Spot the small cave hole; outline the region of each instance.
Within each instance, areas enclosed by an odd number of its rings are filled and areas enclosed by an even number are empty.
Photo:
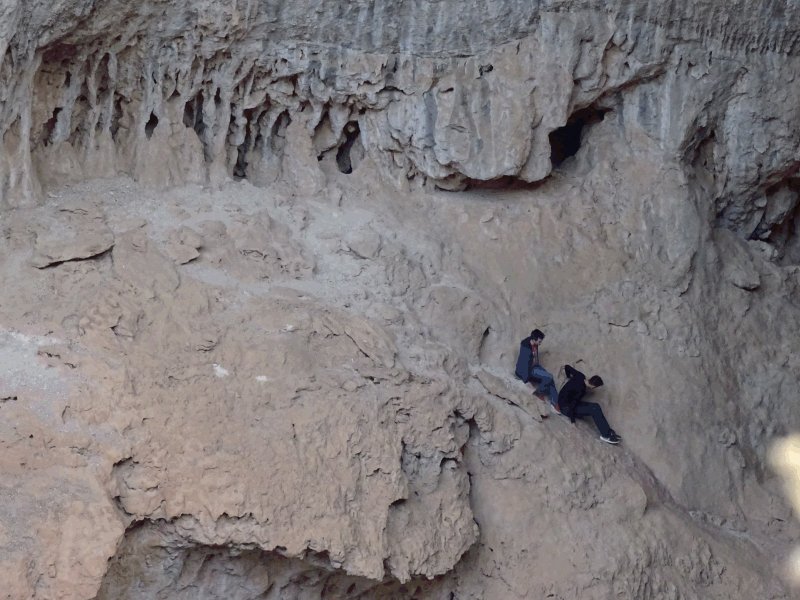
[[[695,157],[693,164],[700,166],[707,170],[711,169],[713,166],[714,154],[713,156],[714,145],[716,141],[716,136],[715,131],[711,130],[708,134],[704,136],[698,144],[695,151]]]
[[[275,121],[271,129],[271,138],[285,138],[286,130],[291,123],[291,118],[288,112],[284,111]]]
[[[78,46],[64,43],[56,43],[45,50],[42,56],[42,63],[54,64],[59,63],[66,64],[76,57],[79,51]]]
[[[67,140],[71,145],[76,146],[82,144],[82,141],[89,131],[86,126],[86,118],[92,107],[87,96],[88,92],[78,96],[72,108],[71,115],[71,127],[69,131],[62,131],[58,133],[59,141]],[[84,84],[83,89],[87,90]]]
[[[187,102],[184,107],[183,122],[186,127],[194,129],[201,141],[205,128],[203,120],[203,116],[204,96],[202,90],[192,99]]]
[[[58,117],[62,110],[62,107],[55,108],[51,117],[44,125],[42,131],[41,140],[42,144],[46,146],[52,143],[57,124]]]
[[[551,162],[554,169],[559,166],[567,159],[577,154],[581,146],[583,132],[585,127],[593,125],[602,121],[609,110],[588,107],[572,113],[565,126],[552,131],[549,135],[551,150]]]
[[[193,99],[185,103],[184,109],[183,120],[183,124],[188,128],[194,128],[195,124],[195,106],[197,100]]]
[[[257,151],[261,152],[264,149],[265,139],[260,130],[255,137],[253,144],[253,148]]]
[[[237,161],[233,169],[233,176],[234,180],[239,181],[247,178],[247,169],[248,163],[246,159],[247,155],[247,141],[238,147],[237,152]]]
[[[243,113],[246,123],[245,137],[242,143],[237,147],[237,160],[233,170],[233,177],[237,180],[241,180],[247,178],[247,168],[249,164],[247,160],[248,154],[254,146],[254,142],[257,142],[258,136],[254,139],[253,132],[257,127],[257,119],[254,109],[246,109]],[[231,120],[231,128],[234,125],[235,119],[232,115]]]
[[[351,174],[353,170],[354,166],[353,162],[356,157],[352,156],[353,146],[358,139],[360,134],[359,126],[357,122],[351,120],[344,128],[345,141],[339,148],[336,155],[336,160],[339,171],[345,174]]]
[[[116,95],[113,106],[113,110],[110,123],[110,130],[112,138],[115,142],[117,140],[117,136],[120,126],[121,121],[124,115],[123,104],[123,96]]]
[[[152,136],[154,131],[158,125],[159,121],[158,117],[153,112],[145,126],[145,134],[149,140]]]

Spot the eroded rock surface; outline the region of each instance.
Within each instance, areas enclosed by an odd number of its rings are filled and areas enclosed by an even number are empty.
[[[741,1],[734,7],[709,1],[686,6],[656,2],[474,2],[358,2],[339,5],[312,1],[255,3],[243,0],[216,5],[157,2],[141,4],[71,0],[55,4],[5,3],[4,31],[0,33],[0,86],[7,101],[0,115],[5,157],[0,188],[7,205],[35,202],[40,184],[124,172],[159,185],[235,176],[266,184],[282,176],[286,145],[298,136],[286,134],[294,122],[313,135],[313,153],[336,155],[344,171],[363,150],[397,180],[429,179],[446,188],[509,176],[536,182],[550,174],[554,157],[573,142],[561,139],[610,109],[624,110],[624,119],[660,141],[669,157],[680,160],[685,170],[707,183],[721,223],[747,236],[776,239],[797,201],[798,115],[795,104],[800,16],[795,3],[775,1],[767,5]]]
[[[792,598],[781,564],[800,532],[766,456],[773,439],[800,429],[797,401],[800,260],[798,228],[798,9],[793,3],[519,2],[232,2],[201,4],[72,0],[44,3],[7,1],[0,5],[0,281],[0,575],[7,598],[727,598]],[[617,449],[600,444],[592,427],[543,416],[541,403],[511,374],[518,340],[536,324],[547,331],[544,362],[554,373],[567,361],[605,378],[599,400],[624,441]]]

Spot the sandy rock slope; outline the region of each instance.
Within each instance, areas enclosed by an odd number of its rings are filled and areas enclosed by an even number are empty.
[[[799,430],[800,244],[799,8],[792,2],[457,2],[322,2],[36,1],[0,0],[0,579],[4,598],[19,599],[571,598],[702,599],[798,597],[784,565],[800,529],[768,456],[776,441]],[[625,441],[619,448],[601,444],[592,426],[551,416],[512,373],[518,341],[535,325],[547,331],[542,361],[555,373],[567,362],[607,380],[596,397]],[[788,450],[772,461],[789,478]]]

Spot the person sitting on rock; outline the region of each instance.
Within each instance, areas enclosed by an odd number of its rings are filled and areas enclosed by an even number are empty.
[[[544,401],[548,396],[552,406],[556,405],[558,401],[558,393],[553,376],[539,362],[539,347],[545,336],[541,330],[534,329],[531,334],[520,342],[520,350],[515,372],[516,376],[526,383],[530,383],[536,388],[534,393]]]
[[[610,444],[618,444],[622,438],[611,428],[606,419],[600,406],[592,402],[586,402],[582,400],[588,390],[593,390],[603,385],[603,379],[598,375],[594,375],[587,380],[584,374],[569,365],[565,365],[564,369],[568,380],[564,385],[558,395],[558,404],[554,407],[555,411],[568,417],[574,425],[577,418],[591,417],[600,433],[600,440]]]

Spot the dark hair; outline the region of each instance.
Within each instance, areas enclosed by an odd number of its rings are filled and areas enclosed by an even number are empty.
[[[542,331],[538,329],[533,329],[535,330],[531,331],[530,337],[535,341],[539,341],[544,339],[545,335]]]
[[[604,385],[604,383],[602,379],[599,375],[594,375],[587,381],[594,387],[599,387]]]

